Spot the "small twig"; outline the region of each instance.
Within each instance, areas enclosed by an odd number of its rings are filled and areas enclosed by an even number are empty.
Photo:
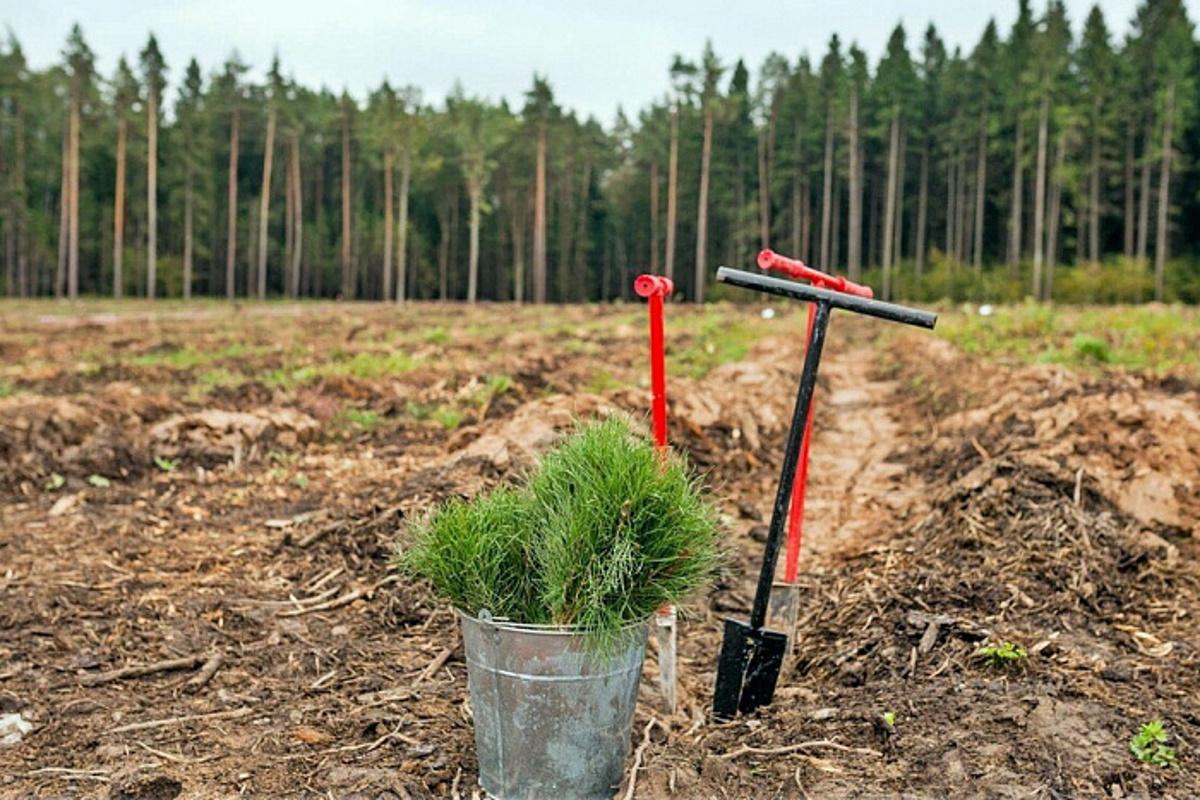
[[[655,717],[651,717],[643,731],[642,741],[637,748],[635,752],[634,762],[631,768],[627,788],[622,800],[632,800],[636,787],[636,782],[637,774],[642,764],[644,754],[651,741],[651,733],[653,728],[656,724],[660,724]]]
[[[299,548],[307,548],[327,535],[344,527],[347,525],[347,521],[343,519],[327,524],[306,535],[296,543]]]
[[[193,759],[154,748],[140,741],[135,741],[136,744],[148,752],[152,754],[173,762],[183,764],[197,764],[212,760],[216,756],[210,756],[197,759]]]
[[[746,754],[776,755],[815,749],[821,749],[825,748],[877,757],[881,757],[881,753],[867,748],[858,748],[846,746],[830,740],[815,740],[774,748],[764,748],[744,745],[735,750],[716,756],[721,759],[734,759]]]
[[[80,676],[78,681],[85,686],[97,686],[126,678],[139,677],[161,672],[190,669],[204,662],[205,658],[203,654],[195,654],[184,657],[156,662],[150,664],[129,666],[107,672]]]
[[[184,691],[192,693],[200,690],[211,680],[222,665],[224,660],[224,651],[216,650],[207,659],[198,673],[189,680],[184,686]]]
[[[435,674],[444,666],[458,646],[458,641],[456,637],[456,641],[449,646],[442,649],[435,658],[431,661],[414,681],[413,686],[418,685]]]
[[[459,791],[459,788],[463,772],[462,768],[458,767],[451,786],[451,796],[453,800],[461,800],[461,795]]]
[[[107,770],[87,770],[52,767],[43,767],[26,773],[26,777],[45,776],[59,777],[66,780],[94,780],[108,783],[110,781]]]
[[[309,686],[309,690],[316,690],[326,683],[336,675],[338,670],[336,668],[319,677]]]
[[[243,707],[233,710],[186,716],[180,716],[144,722],[128,724],[111,729],[108,733],[112,734],[185,724],[190,722],[214,719],[231,719],[243,717],[253,713],[253,708]]]
[[[315,605],[303,607],[280,613],[279,617],[293,617],[321,611],[332,610],[348,604],[362,597],[362,591],[356,588],[341,596],[329,601]]]

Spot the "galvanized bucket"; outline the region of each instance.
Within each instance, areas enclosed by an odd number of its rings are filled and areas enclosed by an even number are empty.
[[[484,611],[476,618],[459,609],[475,730],[480,785],[497,800],[523,800],[527,798],[612,798],[622,780],[645,652],[648,624],[640,623],[626,627],[612,653],[600,657],[585,650],[582,634],[570,627],[519,624],[493,619]]]

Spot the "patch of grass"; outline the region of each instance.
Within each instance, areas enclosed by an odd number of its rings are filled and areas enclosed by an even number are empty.
[[[265,351],[269,348],[252,348],[240,343],[233,343],[224,347],[212,350],[199,350],[188,347],[179,348],[162,352],[146,353],[132,358],[129,363],[141,367],[167,367],[178,370],[185,370],[227,359],[241,359],[253,354]]]
[[[341,411],[339,416],[347,424],[369,432],[373,430],[379,426],[384,418],[376,411],[369,409],[346,408]]]
[[[619,388],[622,384],[610,371],[603,369],[598,369],[590,378],[586,386],[587,391],[593,394],[599,394]]]
[[[668,371],[675,369],[689,377],[700,378],[716,367],[744,359],[752,344],[765,333],[748,318],[736,317],[714,313],[705,313],[697,316],[684,318],[682,326],[692,334],[689,342],[681,348],[674,350],[668,345]]]
[[[168,473],[175,471],[179,465],[179,461],[161,456],[155,456],[153,460],[156,466],[162,471]]]
[[[429,580],[437,594],[472,614],[484,610],[520,623],[577,625],[597,650],[613,644],[626,625],[646,620],[663,604],[679,602],[711,580],[719,560],[717,515],[683,460],[674,456],[664,465],[653,445],[618,419],[584,425],[546,456],[522,488],[502,488],[468,502],[453,499],[416,524],[407,545],[399,549],[394,563],[406,573]]]
[[[1130,751],[1142,762],[1162,767],[1172,767],[1176,765],[1176,751],[1168,745],[1169,737],[1161,720],[1155,720],[1142,726],[1138,733],[1130,739]]]
[[[0,380],[0,398],[8,397],[13,395],[17,392],[16,388],[4,380]]]
[[[423,339],[426,343],[442,346],[451,343],[451,337],[445,328],[439,326],[432,329],[424,334]]]
[[[1027,658],[1027,652],[1021,645],[1008,641],[1004,641],[997,645],[989,645],[981,647],[975,651],[975,656],[980,658],[991,667],[1000,668],[1019,663]]]
[[[437,406],[430,414],[430,418],[447,430],[456,430],[461,424],[464,417],[463,413],[459,410],[450,406]]]
[[[373,379],[396,374],[401,374],[412,370],[416,365],[416,361],[407,355],[400,353],[388,353],[358,352],[347,360],[336,361],[318,369],[319,374],[337,374],[366,379]]]
[[[968,353],[1003,358],[1024,363],[1055,363],[1087,368],[1148,370],[1156,372],[1184,371],[1200,379],[1200,314],[1195,309],[1180,307],[1122,307],[1070,308],[1027,303],[1018,305],[996,307],[989,316],[981,316],[971,307],[942,315],[936,332]]]

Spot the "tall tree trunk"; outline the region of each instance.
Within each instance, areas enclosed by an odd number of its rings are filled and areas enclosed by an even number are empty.
[[[267,272],[267,260],[269,243],[268,230],[270,214],[270,194],[274,156],[274,142],[276,123],[276,112],[273,106],[268,109],[267,131],[264,146],[264,156],[258,225],[258,243],[256,277],[256,293],[259,300],[264,300],[266,296]]]
[[[917,218],[915,240],[915,269],[918,280],[923,276],[926,259],[926,241],[928,226],[929,164],[930,166],[930,147],[927,135],[923,140],[919,178]]]
[[[791,253],[797,258],[803,260],[807,258],[806,254],[803,252],[801,243],[803,227],[800,178],[798,172],[792,176],[791,197],[791,218],[790,233]]]
[[[904,229],[906,176],[908,159],[908,132],[907,125],[902,121],[900,125],[899,142],[899,152],[897,170],[896,197],[893,255],[893,267],[898,266],[903,259],[903,233]]]
[[[863,189],[862,152],[859,133],[859,91],[856,85],[851,89],[848,130],[849,180],[849,209],[847,259],[848,272],[851,280],[860,280],[862,267],[861,251],[862,243],[862,211]]]
[[[439,210],[439,226],[440,230],[439,251],[439,301],[446,302],[448,295],[449,246],[452,234],[451,229],[452,206],[451,201],[446,199]]]
[[[293,204],[294,222],[294,237],[290,268],[290,285],[293,298],[299,296],[303,246],[304,239],[303,232],[303,186],[301,174],[299,139],[299,133],[294,131],[291,134],[291,167],[293,174],[294,198]]]
[[[351,192],[350,127],[348,114],[344,112],[342,118],[341,135],[341,291],[344,299],[353,299],[355,295],[355,277],[352,270],[352,259]]]
[[[189,156],[184,157],[189,160],[185,163],[184,198],[184,230],[182,276],[182,296],[184,300],[191,300],[193,278],[194,242],[194,208],[193,185],[193,171]]]
[[[896,222],[896,210],[899,146],[900,111],[897,106],[892,112],[890,127],[884,219],[882,266],[882,297],[885,301],[891,298],[891,287],[894,237]]]
[[[955,237],[957,214],[956,210],[957,206],[957,159],[955,153],[947,151],[946,160],[947,181],[946,190],[946,200],[947,204],[945,220],[945,255],[952,265],[956,256]]]
[[[13,107],[14,140],[13,175],[14,190],[13,199],[16,207],[12,216],[14,223],[17,266],[17,294],[21,297],[31,296],[31,284],[28,259],[28,214],[26,188],[24,116],[18,100]]]
[[[397,245],[397,259],[396,302],[403,303],[407,298],[408,260],[407,248],[408,242],[408,230],[409,198],[412,167],[411,152],[406,145],[401,160],[401,178],[399,204],[399,217],[397,227],[398,240]]]
[[[959,264],[965,263],[967,259],[968,240],[967,235],[967,226],[970,215],[968,184],[968,166],[967,147],[965,143],[960,143],[958,152],[957,183],[957,209],[958,215],[955,225],[956,236],[955,243],[955,261]]]
[[[707,246],[708,200],[714,119],[713,98],[708,98],[705,103],[698,206],[696,252],[694,284],[694,302],[701,304],[704,300],[707,267]]]
[[[1101,193],[1100,189],[1101,179],[1101,132],[1098,124],[1093,131],[1092,140],[1088,206],[1088,258],[1090,262],[1097,264],[1100,260],[1100,203]],[[1093,119],[1098,120],[1101,114],[1098,101],[1093,110]]]
[[[292,291],[290,276],[290,269],[295,241],[294,221],[295,217],[295,189],[290,146],[290,139],[284,144],[287,157],[283,167],[283,173],[285,177],[285,206],[284,229],[284,243],[282,265],[282,292],[285,297],[291,299],[296,298]]]
[[[73,95],[69,117],[70,139],[70,174],[69,239],[67,281],[67,297],[73,301],[78,298],[79,282],[79,246],[80,223],[79,212],[80,176],[81,98],[77,92]]]
[[[841,249],[842,193],[842,183],[835,174],[833,190],[832,207],[833,215],[830,246],[831,270],[835,265],[840,264]]]
[[[987,150],[988,146],[986,113],[980,123],[980,128],[978,136],[976,173],[973,266],[978,273],[982,270],[983,258],[984,232],[986,197],[987,169]]]
[[[157,150],[158,128],[158,91],[152,82],[148,90],[147,106],[147,298],[155,300],[157,280]]]
[[[1015,137],[1011,203],[1011,213],[1009,227],[1008,262],[1014,276],[1022,258],[1023,232],[1023,191],[1024,119],[1018,109]]]
[[[1169,253],[1168,224],[1170,209],[1170,183],[1172,162],[1173,132],[1176,87],[1175,80],[1168,82],[1165,104],[1162,140],[1162,151],[1160,169],[1155,252],[1155,301],[1160,302],[1164,301],[1165,285],[1165,271],[1166,261]]]
[[[1053,299],[1055,271],[1058,260],[1059,233],[1061,216],[1062,175],[1066,146],[1065,140],[1059,142],[1056,147],[1055,164],[1051,183],[1046,255],[1047,266],[1042,297],[1048,301]]]
[[[832,250],[832,233],[831,229],[834,216],[832,205],[833,167],[834,135],[833,118],[833,111],[831,106],[827,114],[824,153],[824,168],[822,194],[821,232],[820,243],[820,267],[831,270],[834,266],[831,262]]]
[[[524,261],[525,251],[525,235],[523,207],[525,198],[514,191],[510,190],[507,204],[511,210],[509,215],[510,227],[510,237],[512,242],[513,256],[513,303],[520,305],[524,299],[525,265]]]
[[[235,278],[236,274],[237,212],[237,181],[240,114],[239,109],[235,107],[232,111],[228,170],[226,271],[225,281],[227,298],[232,301],[236,295]]]
[[[1150,145],[1152,138],[1152,123],[1147,120],[1142,143],[1142,159],[1139,194],[1138,220],[1137,225],[1136,259],[1139,269],[1146,270],[1147,264],[1150,196],[1151,192],[1151,163],[1149,155]]]
[[[574,280],[577,301],[585,303],[588,299],[587,261],[588,247],[587,224],[590,212],[590,185],[592,166],[590,159],[585,159],[583,169],[579,198],[577,204],[577,227],[575,235],[574,268]]]
[[[670,279],[674,279],[674,269],[677,229],[678,189],[679,112],[677,102],[672,109],[670,117],[670,138],[668,168],[668,187],[664,275]]]
[[[800,252],[802,258],[811,259],[812,222],[811,195],[811,187],[806,176],[801,183],[801,241]]]
[[[1034,238],[1032,292],[1035,299],[1042,299],[1042,294],[1045,239],[1045,228],[1047,161],[1049,114],[1049,97],[1043,97],[1040,105],[1039,112],[1034,208]]]
[[[1135,251],[1135,131],[1134,126],[1130,125],[1127,130],[1125,147],[1123,188],[1124,198],[1123,254],[1126,259],[1133,259]]]
[[[382,286],[382,298],[385,302],[392,300],[393,269],[394,209],[393,165],[394,155],[390,145],[385,149],[383,166],[384,190],[384,232]]]
[[[123,110],[118,119],[114,210],[113,217],[113,295],[117,299],[123,296],[123,262],[125,215],[126,163],[128,121]]]
[[[649,178],[650,185],[649,190],[650,216],[650,252],[649,261],[651,274],[658,274],[659,264],[659,185],[658,165],[657,161],[652,159],[650,163]]]
[[[769,184],[767,160],[766,131],[758,135],[758,194],[760,247],[764,249],[770,245],[770,207]]]
[[[478,280],[479,248],[480,210],[482,187],[480,178],[473,177],[468,181],[469,207],[469,248],[467,302],[472,304],[476,303]]]
[[[545,303],[547,299],[547,193],[546,176],[547,144],[547,127],[544,120],[538,122],[536,152],[534,208],[533,255],[533,299],[535,303]]]
[[[70,233],[71,178],[70,121],[64,128],[62,148],[59,205],[59,230],[56,268],[53,284],[53,293],[56,298],[62,298],[65,292]]]

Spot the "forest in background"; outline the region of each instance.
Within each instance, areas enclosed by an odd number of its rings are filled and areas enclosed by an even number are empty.
[[[645,270],[673,276],[682,297],[698,301],[720,295],[712,280],[718,263],[746,267],[764,245],[873,284],[883,297],[1110,302],[1148,299],[1200,301],[1200,82],[1194,78],[1200,47],[1182,0],[1142,0],[1125,36],[1119,40],[1097,6],[1074,31],[1061,0],[1036,9],[1019,0],[1017,20],[1008,31],[989,21],[973,47],[949,47],[932,24],[916,37],[898,25],[877,62],[836,34],[820,56],[772,54],[755,71],[706,47],[694,58],[675,56],[660,100],[635,112],[621,109],[610,127],[558,105],[549,78],[539,76],[517,101],[481,99],[460,86],[439,104],[426,103],[419,88],[385,81],[366,98],[297,84],[277,57],[261,84],[235,53],[209,76],[191,59],[174,87],[153,34],[139,53],[121,56],[112,75],[100,75],[82,29],[73,27],[58,65],[32,70],[13,31],[0,46],[0,232],[3,243],[2,290],[7,296],[318,297],[566,302],[629,297],[632,277]]]

